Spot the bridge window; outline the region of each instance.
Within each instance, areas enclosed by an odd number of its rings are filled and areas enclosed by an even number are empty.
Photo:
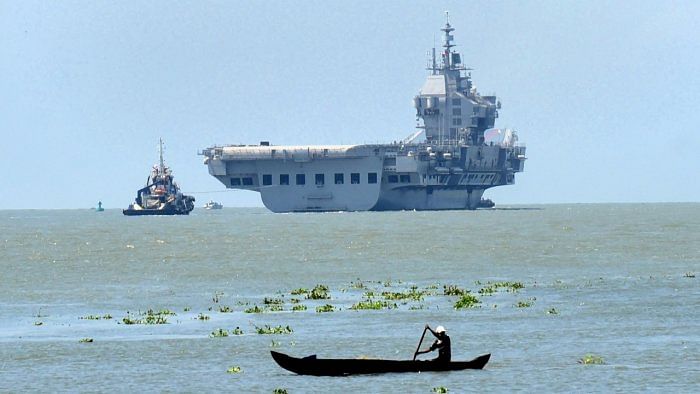
[[[242,180],[243,185],[246,186],[252,186],[253,184],[253,178],[251,177],[243,177]]]
[[[270,174],[263,174],[263,185],[272,185],[272,175]]]
[[[377,173],[368,173],[368,183],[371,184],[376,184],[377,182]]]
[[[351,173],[351,184],[359,184],[360,182],[360,174],[358,173]]]
[[[462,123],[462,119],[460,118],[453,118],[453,125],[461,125]]]
[[[390,175],[387,177],[388,183],[398,183],[399,179],[397,175]]]
[[[461,104],[461,99],[459,98],[453,98],[452,101],[452,105],[456,106],[460,106]]]
[[[296,174],[296,185],[305,185],[305,174]]]
[[[460,116],[462,115],[461,108],[453,108],[453,116]]]
[[[410,175],[400,175],[400,182],[403,183],[410,183]]]
[[[279,184],[282,185],[289,185],[289,174],[280,174],[279,180]]]
[[[241,185],[241,179],[239,178],[232,178],[231,177],[230,182],[232,186],[236,186]]]
[[[335,184],[344,184],[344,174],[342,173],[336,173],[334,176],[334,180]]]
[[[315,174],[315,184],[319,186],[325,185],[324,184],[324,174]]]

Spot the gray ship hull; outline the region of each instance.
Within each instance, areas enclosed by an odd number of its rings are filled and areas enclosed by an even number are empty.
[[[450,210],[477,209],[484,191],[483,189],[473,189],[469,190],[465,187],[458,187],[422,186],[420,187],[405,187],[382,191],[380,195],[377,204],[370,210],[377,211],[416,210]]]

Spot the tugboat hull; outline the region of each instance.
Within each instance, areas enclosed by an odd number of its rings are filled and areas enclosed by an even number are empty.
[[[189,211],[183,211],[171,209],[142,209],[138,210],[134,209],[124,209],[123,214],[127,216],[151,216],[158,215],[156,216],[179,215],[189,215]]]

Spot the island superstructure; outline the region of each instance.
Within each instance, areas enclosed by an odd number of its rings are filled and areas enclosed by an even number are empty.
[[[439,61],[434,47],[427,67],[430,74],[414,100],[417,118],[422,122],[414,133],[403,141],[387,144],[277,146],[264,141],[257,145],[233,145],[208,147],[201,152],[210,173],[228,188],[260,191],[263,204],[273,212],[477,209],[485,189],[514,183],[515,173],[523,171],[525,159],[525,146],[518,143],[516,131],[508,129],[495,129],[494,125],[501,105],[496,96],[481,96],[472,83],[470,70],[463,65],[460,53],[454,50],[453,28],[448,19],[443,30],[443,43]]]

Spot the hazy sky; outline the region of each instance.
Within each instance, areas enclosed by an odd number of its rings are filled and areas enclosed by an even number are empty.
[[[107,208],[126,208],[156,162],[158,137],[166,140],[166,161],[185,192],[196,192],[198,206],[213,197],[228,206],[261,206],[257,192],[228,191],[208,173],[197,151],[213,144],[256,143],[265,139],[277,144],[343,144],[400,140],[413,132],[416,118],[411,102],[426,78],[426,52],[438,39],[448,9],[459,49],[481,94],[497,93],[503,104],[497,126],[515,128],[529,149],[525,172],[517,175],[515,185],[488,190],[485,195],[500,203],[700,201],[700,132],[700,1],[501,1],[459,2],[443,1],[214,1],[0,1],[0,208],[88,208],[101,199]]]

